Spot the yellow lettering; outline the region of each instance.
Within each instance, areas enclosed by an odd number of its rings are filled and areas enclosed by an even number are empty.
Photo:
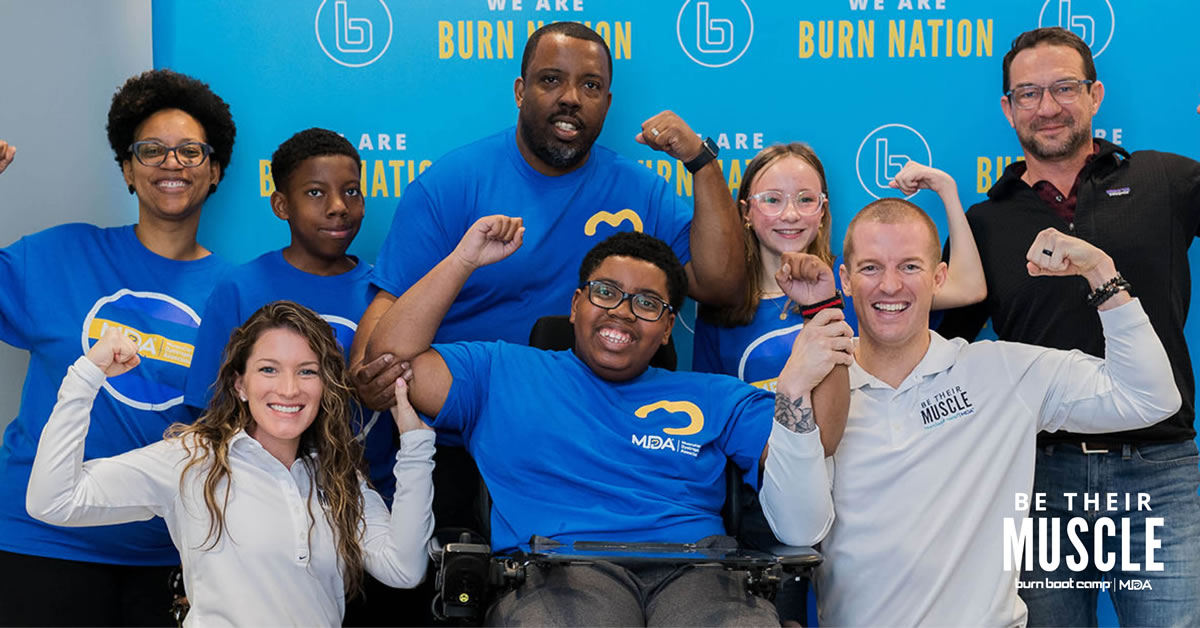
[[[445,59],[450,58],[453,54],[453,25],[447,21],[438,21],[438,51],[439,59]]]
[[[375,160],[373,166],[373,177],[370,197],[380,196],[381,192],[384,197],[388,196],[388,191],[386,179],[386,171],[384,168],[382,160]]]
[[[474,47],[474,23],[471,21],[463,21],[461,20],[457,22],[458,28],[458,52],[460,57],[464,59],[470,59],[472,55]]]
[[[874,58],[874,50],[875,24],[874,20],[858,20],[858,57]]]
[[[667,160],[657,160],[657,174],[665,180],[670,182],[672,167],[672,163]]]
[[[273,179],[270,166],[270,160],[265,160],[259,159],[259,165],[260,187],[260,196],[265,197],[270,196],[275,190]]]
[[[905,50],[904,45],[906,29],[906,22],[902,20],[889,20],[889,57],[899,57],[903,58],[905,55]]]
[[[681,162],[676,162],[676,171],[678,175],[676,179],[677,187],[677,195],[684,196],[692,196],[693,175],[687,170]]]
[[[986,56],[993,56],[993,19],[987,19],[985,24],[983,19],[978,19],[976,28],[977,56],[985,56],[984,51],[986,46]]]
[[[991,174],[991,162],[989,158],[982,156],[977,158],[977,193],[985,193],[992,186],[993,180]]]
[[[613,42],[610,42],[610,48],[614,58],[621,59],[631,59],[631,21],[624,22],[616,22],[615,25]]]
[[[514,39],[513,32],[513,22],[511,20],[504,22],[497,22],[497,58],[512,59],[514,47],[513,44]]]
[[[834,35],[834,21],[819,21],[818,46],[818,53],[821,58],[830,58],[833,53],[834,43],[833,39]]]
[[[401,172],[401,168],[404,166],[405,160],[390,160],[386,163],[393,169],[393,189],[396,195],[399,196],[402,185]]]
[[[960,57],[966,57],[971,54],[972,24],[968,19],[963,19],[958,22],[957,29],[957,52]]]
[[[923,29],[921,19],[913,20],[913,25],[908,54],[909,57],[917,56],[926,57],[926,51],[925,47]]]
[[[799,28],[798,57],[804,59],[811,58],[815,46],[813,40],[814,29],[811,21],[799,21]]]
[[[493,58],[493,51],[491,43],[493,29],[491,23],[484,21],[479,21],[479,58],[485,58],[489,59]]]
[[[853,25],[850,21],[844,20],[838,20],[838,58],[844,58],[848,57],[853,58]]]
[[[939,57],[939,42],[940,28],[943,23],[943,20],[937,19],[930,19],[925,22],[931,27],[931,42],[930,47],[932,51],[932,57]],[[947,56],[949,56],[949,52],[947,52]]]

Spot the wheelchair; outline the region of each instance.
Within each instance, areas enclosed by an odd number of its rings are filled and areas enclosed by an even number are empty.
[[[437,620],[456,625],[481,625],[492,603],[501,596],[521,586],[530,566],[544,569],[606,561],[628,566],[653,565],[672,566],[705,565],[746,572],[746,592],[772,600],[782,583],[790,579],[807,579],[824,559],[814,548],[765,543],[754,549],[725,544],[585,541],[566,543],[536,536],[512,554],[494,555],[488,543],[491,505],[487,489],[481,478],[477,500],[478,520],[485,529],[478,532],[461,530],[439,531],[430,542],[430,553],[435,572],[433,612]],[[529,345],[547,350],[566,350],[574,347],[573,327],[564,315],[539,318],[531,333]],[[731,461],[726,468],[726,501],[722,514],[728,536],[738,538],[741,531],[743,488],[740,471]],[[673,340],[662,346],[651,361],[652,366],[675,370],[677,359]]]

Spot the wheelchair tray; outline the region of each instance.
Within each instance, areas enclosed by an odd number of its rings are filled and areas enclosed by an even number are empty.
[[[528,545],[527,557],[534,562],[552,564],[591,562],[601,560],[622,564],[686,564],[719,563],[729,568],[747,568],[764,567],[776,564],[792,568],[815,567],[821,563],[822,556],[811,548],[786,547],[788,551],[782,556],[747,549],[700,546],[696,544],[676,543],[655,543],[580,541],[572,543],[560,543],[546,539],[540,539]]]

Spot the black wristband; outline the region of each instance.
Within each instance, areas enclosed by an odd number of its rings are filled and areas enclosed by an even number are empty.
[[[823,309],[831,308],[844,309],[844,303],[842,291],[836,290],[834,296],[828,299],[808,305],[800,306],[800,312],[803,318],[810,318],[814,316]]]
[[[702,144],[701,151],[698,156],[684,164],[685,168],[691,173],[694,174],[714,159],[719,154],[719,149],[715,142],[710,138],[706,138]]]
[[[1094,307],[1098,307],[1107,301],[1121,291],[1130,291],[1132,285],[1118,273],[1118,274],[1091,292],[1087,299],[1087,305]]]

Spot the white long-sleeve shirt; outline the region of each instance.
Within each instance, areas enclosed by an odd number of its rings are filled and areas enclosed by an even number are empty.
[[[180,439],[161,441],[115,457],[82,461],[92,402],[105,379],[102,371],[83,356],[67,371],[53,412],[42,433],[27,493],[27,507],[31,515],[49,523],[68,526],[106,525],[163,517],[181,557],[186,589],[191,606],[186,622],[190,625],[340,625],[344,611],[343,576],[332,531],[317,495],[313,495],[309,516],[309,472],[299,458],[289,469],[243,431],[234,436],[229,445],[229,499],[225,507],[225,531],[215,548],[208,537],[210,517],[203,498],[204,464],[180,476],[189,458]],[[424,578],[427,562],[426,545],[434,527],[431,506],[434,433],[425,429],[403,433],[395,467],[397,486],[391,515],[379,495],[363,483],[365,526],[360,532],[366,570],[385,584],[412,588]],[[224,500],[224,485],[217,488],[216,499]]]
[[[1016,509],[1015,494],[1032,492],[1037,431],[1065,429],[1086,433],[1117,431],[1151,424],[1173,414],[1181,404],[1168,359],[1139,302],[1134,302],[1100,313],[1106,340],[1106,361],[1083,354],[1014,343],[949,341],[934,333],[924,358],[898,387],[894,389],[854,364],[850,371],[851,402],[846,429],[833,460],[832,493],[836,518],[821,547],[826,561],[818,571],[817,590],[821,625],[964,625],[1024,625],[1026,610],[1016,591],[1017,572],[1003,569],[1003,523],[1011,517],[1018,528],[1028,509]],[[770,492],[764,484],[763,507],[778,511],[772,522],[779,537],[811,535],[815,523],[800,509],[804,505],[782,489]],[[777,452],[774,433],[770,442],[772,458]]]

